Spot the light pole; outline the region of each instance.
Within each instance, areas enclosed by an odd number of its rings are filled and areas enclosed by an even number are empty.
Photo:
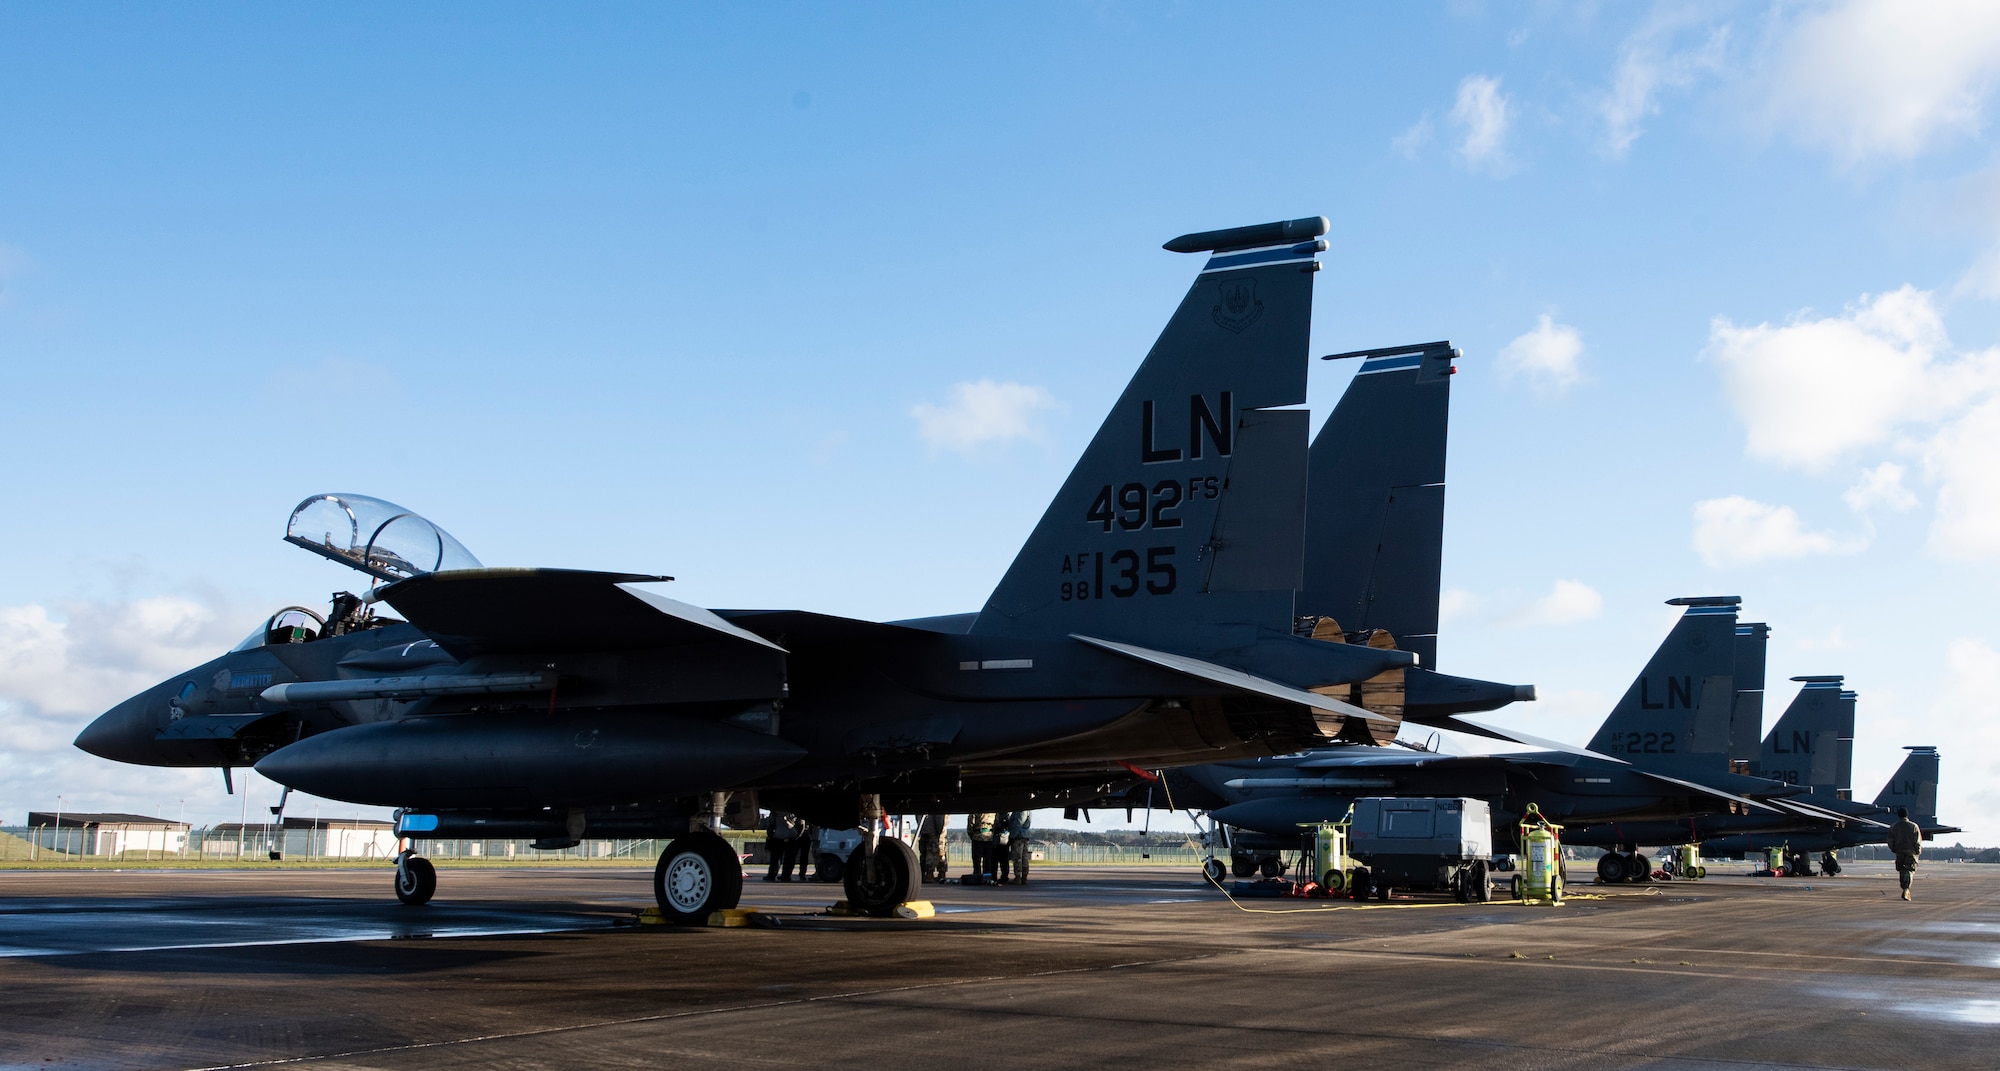
[[[62,838],[62,816],[64,804],[64,797],[59,793],[56,798],[58,806],[56,810],[55,833],[56,838]],[[61,841],[58,839],[56,849],[60,854],[63,850],[60,846]]]
[[[253,771],[246,769],[242,791],[240,796],[241,810],[239,821],[239,840],[238,861],[242,861],[245,839],[247,835],[247,803]]]
[[[179,809],[177,817],[177,823],[180,827],[181,842],[180,853],[183,860],[185,859],[190,832],[185,823],[185,800],[183,797],[179,802]]]

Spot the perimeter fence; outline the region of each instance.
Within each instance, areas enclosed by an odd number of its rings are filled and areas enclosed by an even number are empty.
[[[0,826],[0,864],[231,865],[280,861],[333,864],[388,863],[398,851],[395,835],[385,826],[345,824],[290,828],[233,825],[189,828],[176,825],[107,824],[86,826]],[[565,849],[537,850],[528,840],[433,840],[420,842],[419,851],[433,861],[453,865],[652,865],[670,841],[666,839],[588,840]],[[1046,865],[1201,865],[1202,850],[1184,842],[1151,846],[1082,844],[1035,840],[1031,848],[1033,862]],[[724,834],[753,865],[764,865],[763,834],[752,831],[730,831]],[[960,872],[970,866],[969,844],[960,838],[947,844],[948,863]]]

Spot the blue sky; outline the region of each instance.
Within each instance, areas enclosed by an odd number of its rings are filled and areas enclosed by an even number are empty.
[[[1448,337],[1465,350],[1454,398],[1441,669],[1540,686],[1544,700],[1503,715],[1529,732],[1581,742],[1664,633],[1675,594],[1742,594],[1746,617],[1773,623],[1771,719],[1791,695],[1791,674],[1841,672],[1861,695],[1856,788],[1871,797],[1910,743],[1944,749],[1944,814],[1978,843],[2000,842],[2000,634],[1989,614],[2000,551],[2000,291],[2000,174],[1990,122],[2000,81],[2000,17],[1984,4],[1842,4],[1042,5],[999,12],[913,6],[112,9],[0,4],[0,447],[6,451],[0,582],[0,820],[51,804],[234,817],[212,775],[118,769],[68,748],[76,729],[104,705],[228,646],[277,605],[319,602],[353,576],[279,541],[289,508],[320,490],[373,493],[429,514],[488,562],[670,572],[674,596],[712,606],[792,606],[883,619],[979,606],[1188,284],[1196,261],[1158,248],[1182,231],[1322,213],[1334,222],[1316,296],[1316,352]],[[1313,407],[1329,409],[1352,369],[1315,365]]]

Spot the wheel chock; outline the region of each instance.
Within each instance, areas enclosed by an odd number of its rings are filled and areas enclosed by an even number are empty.
[[[757,912],[747,909],[726,909],[711,912],[705,925],[711,927],[731,928],[751,925],[751,917]]]
[[[896,917],[906,919],[921,919],[934,917],[937,913],[932,902],[919,900],[905,902],[895,909]]]
[[[657,926],[666,925],[667,921],[664,915],[658,907],[649,907],[639,912],[638,923],[643,926]]]

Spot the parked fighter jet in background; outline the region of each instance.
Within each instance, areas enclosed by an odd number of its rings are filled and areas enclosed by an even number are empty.
[[[1730,770],[1731,720],[1738,703],[1733,680],[1738,632],[1735,596],[1669,600],[1687,609],[1585,749],[1554,744],[1517,733],[1503,734],[1522,743],[1549,745],[1551,750],[1479,756],[1453,756],[1380,747],[1330,747],[1299,755],[1204,765],[1166,773],[1176,802],[1239,831],[1232,844],[1243,852],[1296,847],[1300,824],[1339,820],[1354,797],[1384,795],[1477,797],[1493,802],[1496,842],[1508,841],[1528,803],[1566,827],[1565,840],[1598,838],[1613,847],[1604,866],[1608,880],[1650,870],[1650,861],[1636,854],[1637,842],[1619,832],[1625,823],[1652,821],[1679,823],[1706,814],[1741,812],[1784,827],[1807,815],[1833,825],[1840,817],[1792,799],[1804,789]],[[1500,732],[1460,718],[1472,728]],[[1237,858],[1239,873],[1249,860]]]
[[[1937,789],[1942,760],[1935,746],[1905,746],[1910,753],[1870,804],[1844,801],[1833,809],[1868,820],[1851,822],[1843,827],[1717,836],[1700,841],[1704,855],[1738,859],[1773,847],[1786,849],[1801,873],[1809,854],[1835,852],[1856,846],[1886,843],[1888,825],[1894,822],[1896,808],[1904,806],[1921,829],[1924,841],[1961,830],[1941,823],[1937,814]]]
[[[1385,718],[1330,694],[1413,663],[1407,652],[1296,635],[1308,464],[1304,403],[1312,286],[1327,221],[1316,218],[1185,235],[1166,248],[1211,254],[1173,317],[983,609],[967,617],[876,623],[788,610],[708,610],[665,598],[646,587],[664,576],[543,569],[485,569],[424,518],[359,495],[315,496],[295,510],[287,538],[386,581],[368,597],[407,619],[392,623],[345,599],[328,621],[297,607],[281,611],[234,651],[119,704],[78,736],[79,748],[124,762],[231,767],[249,763],[280,784],[336,799],[400,807],[399,829],[409,837],[532,836],[551,846],[587,837],[677,835],[655,868],[656,898],[668,917],[691,922],[737,902],[742,874],[715,832],[732,792],[828,826],[875,826],[878,815],[938,795],[1007,785],[1100,790],[1108,771],[1294,751],[1357,735],[1349,724]],[[869,838],[848,868],[848,899],[880,914],[915,895],[918,868],[906,847]],[[408,903],[430,898],[436,873],[408,852],[398,859],[396,893]]]

